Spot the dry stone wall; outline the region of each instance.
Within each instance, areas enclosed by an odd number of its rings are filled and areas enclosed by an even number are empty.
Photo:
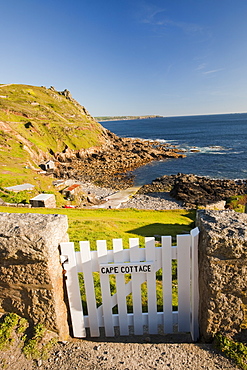
[[[27,318],[31,325],[39,323],[43,323],[46,328],[59,334],[60,339],[66,339],[69,334],[67,314],[67,309],[64,298],[63,280],[62,269],[59,256],[59,246],[60,242],[68,241],[67,231],[68,227],[67,216],[59,215],[23,214],[17,214],[0,213],[0,313],[14,312],[23,317]]]
[[[200,229],[199,248],[199,275],[200,303],[199,318],[201,334],[206,341],[210,341],[215,334],[219,332],[231,336],[244,332],[247,327],[247,220],[247,214],[243,214],[232,211],[210,211],[202,210],[197,212],[197,225]]]

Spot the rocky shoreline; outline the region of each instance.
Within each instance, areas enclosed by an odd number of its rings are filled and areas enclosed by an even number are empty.
[[[214,179],[209,178],[192,174],[182,174],[180,173],[176,175],[166,175],[153,180],[151,184],[143,186],[138,193],[147,194],[157,192],[169,192],[170,196],[180,202],[181,202],[182,206],[187,208],[204,207],[214,204],[221,201],[225,201],[231,196],[247,194],[247,180]]]
[[[115,189],[124,189],[133,185],[133,175],[130,173],[135,169],[153,161],[164,160],[170,158],[182,158],[186,155],[180,150],[173,146],[155,141],[127,138],[120,138],[106,129],[107,143],[101,147],[95,147],[78,151],[73,151],[67,148],[63,153],[57,153],[53,155],[56,161],[56,168],[53,172],[55,177],[65,179],[72,179],[87,182],[91,182],[102,187],[111,187]]]
[[[120,190],[133,186],[134,182],[133,170],[153,161],[165,160],[171,158],[182,158],[186,156],[183,152],[174,146],[156,141],[151,141],[139,139],[125,138],[121,138],[106,129],[105,131],[106,144],[100,147],[92,147],[88,149],[82,149],[79,151],[74,151],[68,148],[63,153],[53,153],[56,164],[56,168],[51,171],[53,176],[60,179],[66,179],[88,185],[84,186],[86,193],[87,191],[102,199],[102,195],[98,196],[99,192],[108,195]],[[247,184],[246,180],[211,179],[203,176],[197,176],[193,174],[183,174],[179,173],[175,175],[165,175],[154,180],[149,184],[144,185],[131,200],[122,206],[123,208],[130,207],[142,209],[162,209],[189,208],[204,207],[226,199],[231,196],[245,194],[247,194]],[[92,192],[92,186],[96,187]]]
[[[212,179],[192,174],[178,174],[176,175],[166,175],[153,180],[150,184],[144,185],[126,202],[122,203],[120,208],[130,208],[154,210],[188,209],[201,207],[219,209],[226,209],[226,200],[232,196],[247,194],[247,180],[238,180]],[[90,195],[99,202],[118,191],[117,187],[101,187],[89,182],[80,182],[83,192]]]

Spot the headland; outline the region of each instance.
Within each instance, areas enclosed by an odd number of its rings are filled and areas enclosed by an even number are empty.
[[[141,115],[139,116],[102,116],[94,117],[98,122],[107,121],[131,120],[145,119],[156,118],[160,118],[164,116],[156,115]]]

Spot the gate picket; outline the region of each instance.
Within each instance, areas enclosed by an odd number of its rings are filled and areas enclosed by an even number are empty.
[[[100,335],[99,328],[98,315],[96,303],[94,284],[93,276],[92,271],[92,263],[90,249],[90,245],[88,241],[80,242],[80,249],[81,257],[83,268],[83,272],[85,288],[87,304],[90,330],[90,335],[93,337],[97,337]]]
[[[141,292],[141,275],[143,275],[144,274],[133,273],[131,277],[132,285],[133,310],[134,318],[134,334],[137,335],[142,335],[143,333],[143,322],[142,313]],[[139,238],[130,238],[129,240],[130,252],[130,262],[140,262]]]
[[[126,297],[127,294],[125,280],[125,275],[123,274],[117,274],[116,277],[117,298],[119,319],[120,335],[128,335],[129,333],[128,322],[127,310]],[[115,239],[113,240],[114,262],[124,262],[124,255],[123,248],[122,239]]]
[[[104,320],[105,331],[105,335],[109,337],[113,337],[114,335],[113,317],[112,314],[112,299],[110,289],[109,279],[109,275],[105,275],[101,273],[100,274],[100,280],[102,299],[103,312]],[[99,263],[108,263],[108,258],[106,241],[104,240],[98,240],[97,243],[97,247],[98,257]]]
[[[155,266],[153,266],[155,271],[151,274],[147,274],[147,280],[148,302],[148,319],[149,333],[152,334],[157,334],[158,330],[157,313],[157,304],[156,283],[156,271]],[[155,260],[155,239],[152,237],[146,237],[145,239],[146,253],[146,261],[154,262]]]
[[[113,250],[107,250],[106,240],[97,241],[97,251],[91,251],[88,241],[80,242],[80,252],[74,252],[74,242],[61,243],[61,260],[66,271],[66,283],[74,337],[86,337],[86,327],[90,329],[90,337],[100,337],[100,327],[105,327],[105,335],[112,338],[115,334],[114,326],[119,326],[120,335],[129,335],[129,326],[134,326],[134,335],[143,335],[144,325],[148,327],[149,334],[157,334],[161,324],[165,333],[173,333],[178,324],[178,332],[190,332],[193,340],[197,340],[199,335],[198,320],[198,304],[199,300],[198,281],[198,245],[199,229],[195,228],[187,235],[177,235],[177,246],[172,246],[172,236],[161,236],[161,247],[155,247],[155,240],[152,236],[145,238],[145,248],[139,248],[139,238],[129,238],[129,248],[124,249],[122,239],[113,239]],[[177,260],[178,300],[178,311],[172,311],[172,259]],[[156,273],[160,268],[162,271],[163,312],[157,312]],[[83,272],[88,312],[88,316],[83,316],[78,277],[79,272]],[[99,273],[102,299],[102,305],[97,308],[96,302],[93,272]],[[147,285],[147,298],[148,312],[143,314],[142,301],[142,285],[145,281]],[[111,296],[110,281],[111,274],[116,277],[116,293]],[[133,313],[128,313],[126,297],[132,293]],[[127,273],[131,273],[131,280],[125,284],[125,277]],[[119,312],[113,315],[112,309],[116,304]]]
[[[162,242],[162,272],[163,294],[163,317],[164,329],[165,333],[173,333],[172,300],[172,244],[172,240],[171,236],[162,236],[161,240]]]
[[[63,263],[66,274],[66,283],[67,287],[71,318],[73,330],[74,337],[85,337],[86,333],[83,312],[80,291],[79,283],[78,278],[78,271],[76,262],[76,258],[74,248],[74,243],[70,242],[65,242],[60,244],[61,252],[66,259]]]

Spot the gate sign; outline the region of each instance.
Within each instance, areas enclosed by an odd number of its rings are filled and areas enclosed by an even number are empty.
[[[148,261],[144,262],[140,262],[122,263],[112,263],[100,264],[100,273],[104,275],[115,274],[119,274],[140,273],[152,273],[153,271],[154,262],[152,261]]]

